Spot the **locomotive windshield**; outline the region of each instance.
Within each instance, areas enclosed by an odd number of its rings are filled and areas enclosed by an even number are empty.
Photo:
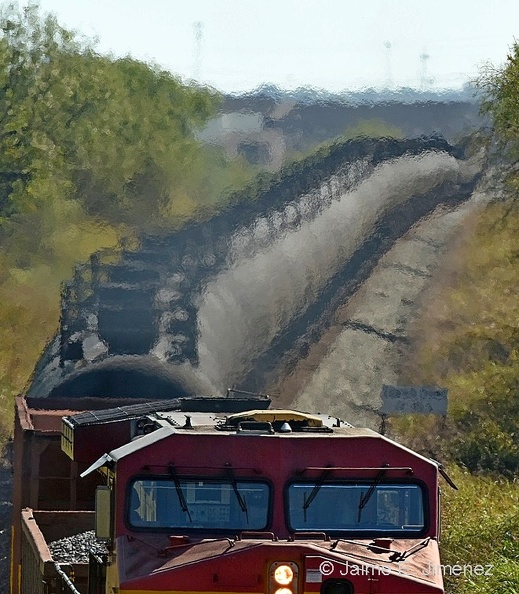
[[[129,524],[136,529],[163,529],[240,531],[241,530],[264,530],[269,522],[270,496],[270,487],[268,483],[259,481],[246,481],[229,479],[161,478],[134,480],[127,498],[127,516]]]
[[[377,531],[391,533],[420,533],[425,527],[424,501],[421,487],[416,484],[375,484],[367,482],[347,483],[343,482],[329,483],[304,482],[291,484],[288,489],[289,526],[293,530],[339,532]]]

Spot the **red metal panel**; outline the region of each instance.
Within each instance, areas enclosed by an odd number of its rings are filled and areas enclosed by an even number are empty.
[[[73,432],[74,446],[74,460],[88,466],[94,462],[102,455],[130,441],[131,437],[131,421],[120,421],[114,423],[98,425],[75,427]]]
[[[431,518],[437,517],[437,470],[434,464],[406,449],[374,433],[370,436],[356,436],[348,437],[321,435],[304,435],[282,436],[221,434],[205,433],[178,433],[118,461],[118,486],[117,499],[118,509],[122,509],[124,502],[124,485],[131,476],[155,465],[150,471],[166,473],[168,465],[173,465],[178,473],[208,475],[221,474],[227,464],[231,464],[237,477],[264,477],[276,484],[274,504],[274,523],[271,530],[284,539],[290,535],[284,521],[284,486],[289,479],[304,476],[299,473],[308,466],[339,466],[380,467],[384,465],[413,468],[414,477],[419,477],[428,487]],[[336,475],[342,477],[375,477],[374,471],[345,471]],[[128,532],[120,514],[117,521],[117,534]],[[433,519],[427,535],[436,536],[437,526]],[[320,471],[315,471],[310,476],[316,477]]]

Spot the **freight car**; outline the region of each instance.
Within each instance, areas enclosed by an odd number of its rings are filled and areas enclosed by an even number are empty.
[[[86,581],[76,580],[69,564],[57,567],[72,584],[55,590],[59,575],[44,580],[44,590],[35,589],[35,575],[22,575],[19,593],[66,592],[137,594],[166,592],[304,594],[443,593],[439,548],[439,465],[371,430],[355,428],[335,417],[261,408],[255,400],[238,407],[242,412],[223,411],[222,399],[193,399],[185,399],[181,406],[142,407],[138,405],[63,417],[62,448],[74,462],[85,469],[81,474],[85,480],[101,476],[95,497],[95,531],[106,550],[90,555]]]

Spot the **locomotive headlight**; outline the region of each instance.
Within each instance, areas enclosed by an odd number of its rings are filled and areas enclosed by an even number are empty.
[[[269,590],[270,594],[297,594],[298,590],[298,565],[293,562],[275,562],[270,565],[269,575],[270,577],[270,586]]]
[[[277,584],[282,585],[289,585],[293,581],[294,575],[293,569],[288,565],[280,565],[275,568],[274,573],[274,579]]]

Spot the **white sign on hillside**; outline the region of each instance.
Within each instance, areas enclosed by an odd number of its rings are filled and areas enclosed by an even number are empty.
[[[381,395],[382,401],[381,414],[426,414],[447,415],[447,389],[434,387],[422,386],[395,386],[383,385]]]

